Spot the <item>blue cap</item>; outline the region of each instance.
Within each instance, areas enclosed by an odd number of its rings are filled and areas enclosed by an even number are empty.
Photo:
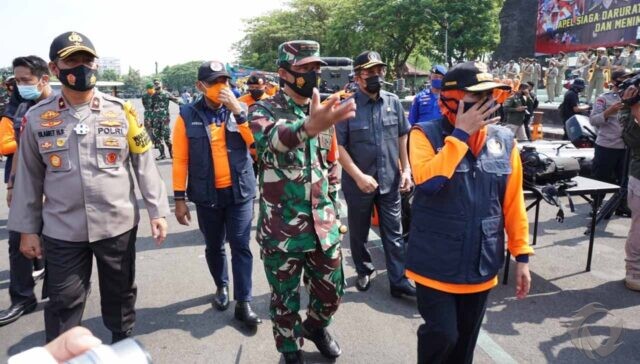
[[[436,65],[431,68],[431,73],[435,73],[445,76],[447,72],[446,68],[442,65]]]

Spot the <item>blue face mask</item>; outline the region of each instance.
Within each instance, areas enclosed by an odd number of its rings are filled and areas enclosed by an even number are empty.
[[[434,79],[432,80],[431,81],[431,86],[432,88],[440,90],[442,87],[442,79]]]
[[[20,95],[23,99],[30,100],[34,100],[38,99],[41,95],[43,91],[38,91],[37,84],[35,85],[17,85],[18,91]]]

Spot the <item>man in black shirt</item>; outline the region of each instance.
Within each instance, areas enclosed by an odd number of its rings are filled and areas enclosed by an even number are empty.
[[[583,105],[579,105],[579,93],[585,89],[585,81],[581,78],[576,78],[573,82],[570,89],[565,93],[563,101],[559,107],[560,114],[564,125],[564,129],[563,140],[568,140],[566,128],[566,121],[574,115],[586,113],[589,109],[589,106],[585,104]]]

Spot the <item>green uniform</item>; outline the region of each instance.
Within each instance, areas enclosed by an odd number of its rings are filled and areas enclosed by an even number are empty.
[[[145,110],[144,114],[145,118],[145,125],[147,128],[151,127],[151,135],[155,148],[159,149],[161,155],[164,155],[164,151],[163,140],[166,144],[171,154],[171,144],[169,123],[170,121],[169,106],[169,102],[175,99],[168,92],[161,90],[162,91],[157,91],[152,95],[144,95],[142,100]]]
[[[301,319],[298,313],[300,305],[299,287],[302,274],[308,283],[310,297],[307,318],[311,326],[326,327],[339,306],[344,287],[340,241],[337,195],[338,178],[336,161],[330,158],[334,129],[329,129],[310,139],[303,128],[308,112],[281,91],[272,98],[258,102],[251,107],[249,118],[254,135],[258,158],[260,162],[259,175],[260,203],[256,238],[261,247],[266,276],[271,288],[270,314],[273,324],[273,332],[278,352],[294,352],[302,346]]]

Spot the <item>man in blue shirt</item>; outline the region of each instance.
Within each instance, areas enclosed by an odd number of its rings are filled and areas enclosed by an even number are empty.
[[[403,108],[397,95],[381,90],[387,68],[377,52],[365,51],[356,57],[354,64],[355,80],[359,86],[354,96],[357,107],[355,117],[344,122],[336,124],[336,130],[339,153],[339,161],[343,168],[342,187],[347,205],[351,252],[358,275],[355,287],[360,291],[367,291],[370,286],[370,275],[375,271],[370,253],[366,247],[371,221],[370,215],[375,204],[380,217],[380,229],[391,293],[394,297],[415,296],[415,289],[404,276],[404,242],[402,237],[400,192],[407,192],[412,188],[411,170],[408,163],[407,140],[410,127],[405,117]]]
[[[442,85],[442,79],[446,73],[446,68],[441,65],[435,65],[431,70],[430,81],[431,79],[431,88],[427,88],[417,94],[414,99],[410,110],[408,119],[410,124],[413,125],[419,122],[427,121],[441,118],[441,114],[438,102],[439,95]]]

